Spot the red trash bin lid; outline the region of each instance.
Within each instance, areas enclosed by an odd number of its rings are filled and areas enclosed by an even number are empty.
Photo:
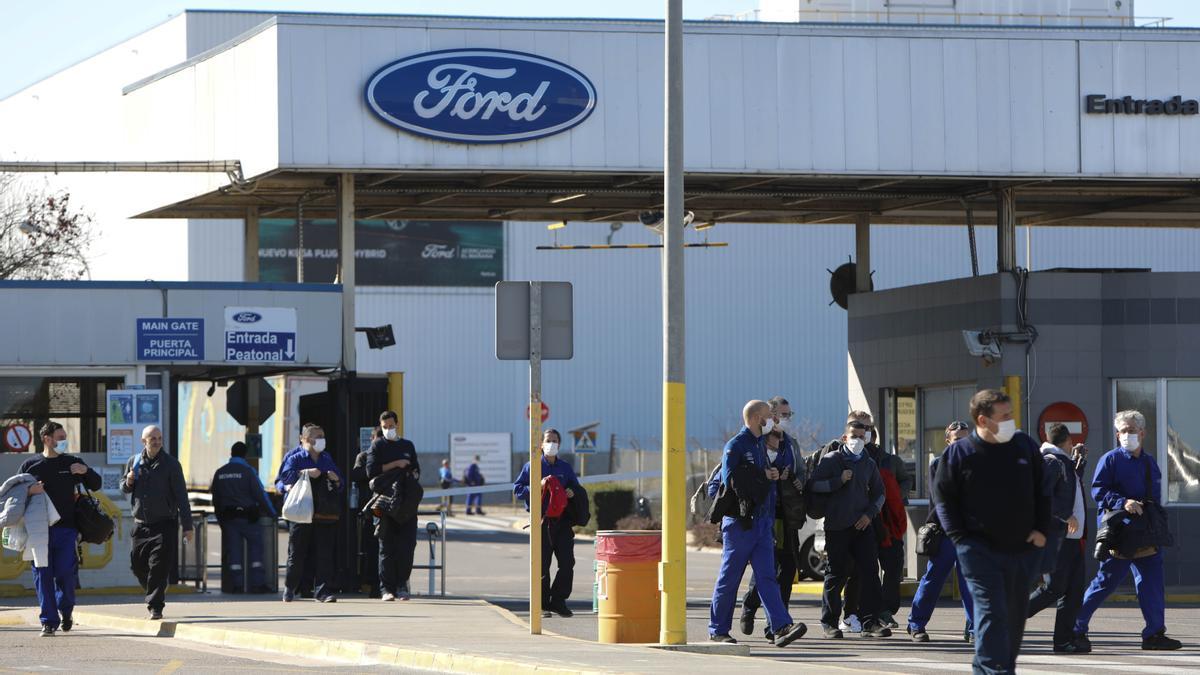
[[[654,530],[633,530],[629,531],[597,531],[595,542],[595,556],[597,560],[607,562],[644,562],[661,560],[661,532]]]

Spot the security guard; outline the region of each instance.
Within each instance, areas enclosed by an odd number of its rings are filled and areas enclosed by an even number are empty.
[[[258,523],[260,516],[265,515],[275,518],[275,511],[256,472],[246,460],[247,446],[239,440],[232,445],[230,462],[215,471],[211,484],[214,511],[221,529],[222,549],[231,561],[229,569],[234,579],[235,592],[240,591],[243,571],[241,551],[244,540],[248,549],[250,570],[250,592],[255,593],[271,592],[266,583],[263,555],[262,530]]]
[[[776,575],[774,533],[776,490],[769,490],[766,502],[757,505],[749,529],[745,528],[740,519],[724,516],[721,525],[723,544],[721,567],[715,585],[710,612],[709,635],[712,642],[737,643],[730,633],[737,593],[747,562],[751,565],[775,645],[782,648],[802,636],[807,629],[804,623],[794,622],[782,600]],[[768,480],[777,481],[781,471],[769,465],[763,437],[775,427],[769,406],[765,401],[751,400],[743,409],[744,427],[725,446],[722,462],[721,479],[726,486],[738,466],[747,463],[765,472]]]

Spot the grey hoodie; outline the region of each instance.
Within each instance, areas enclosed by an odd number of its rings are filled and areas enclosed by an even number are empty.
[[[9,478],[0,487],[0,527],[6,527],[23,533],[20,537],[25,539],[22,559],[32,561],[35,567],[47,567],[49,563],[49,528],[53,523],[50,519],[50,501],[45,493],[29,495],[28,490],[39,481],[34,475],[23,473]]]
[[[827,532],[851,528],[862,515],[874,520],[884,505],[885,495],[882,479],[876,464],[864,451],[860,459],[854,460],[853,455],[839,443],[823,456],[813,472],[812,489],[817,493],[832,493],[825,511],[824,528]],[[840,476],[845,469],[854,471],[850,482],[843,483]]]

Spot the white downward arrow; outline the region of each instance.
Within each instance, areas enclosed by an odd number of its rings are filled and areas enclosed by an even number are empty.
[[[293,340],[289,339],[287,342],[287,348],[285,353],[289,358],[293,357],[295,353],[293,349]]]

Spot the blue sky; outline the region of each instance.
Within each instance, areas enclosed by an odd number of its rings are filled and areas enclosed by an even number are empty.
[[[247,9],[273,11],[307,11],[471,15],[663,18],[663,0],[457,0],[292,0],[285,2],[257,0],[193,0],[182,2],[171,0],[7,0],[0,3],[0,99],[146,29],[185,9]],[[1171,26],[1200,26],[1200,3],[1195,0],[1136,0],[1136,15],[1174,17]],[[684,0],[685,18],[702,19],[712,15],[737,13],[757,8],[759,0]]]

